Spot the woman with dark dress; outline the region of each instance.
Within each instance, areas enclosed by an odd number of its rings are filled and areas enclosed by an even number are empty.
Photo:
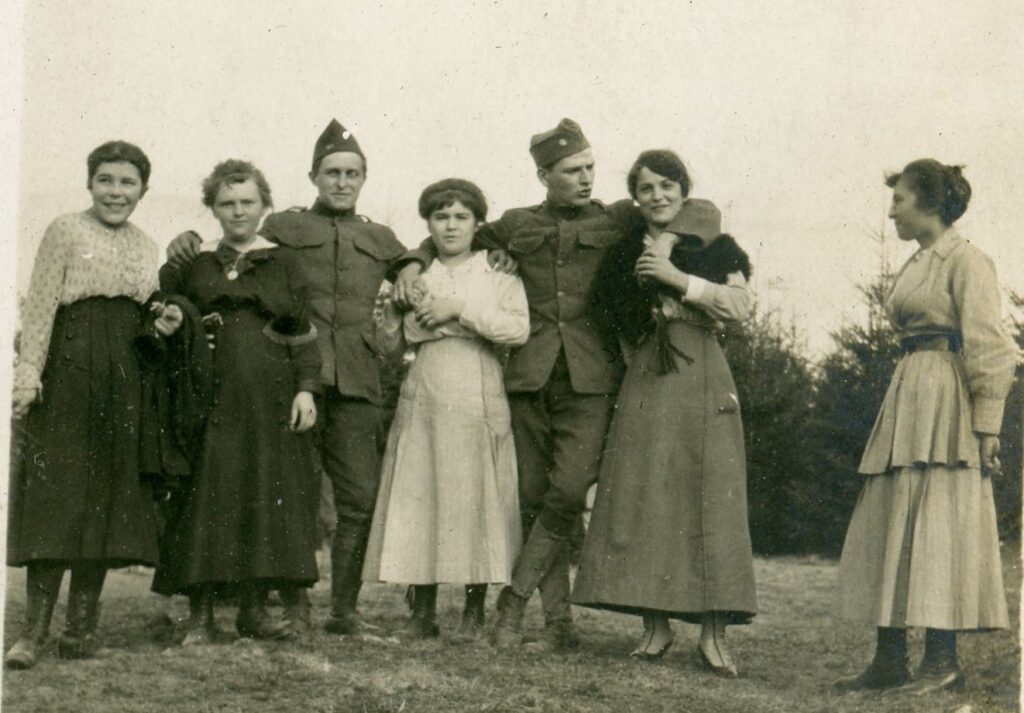
[[[60,216],[49,225],[39,247],[21,317],[20,350],[14,378],[13,414],[22,420],[25,441],[12,471],[8,550],[8,565],[27,567],[27,601],[23,633],[4,659],[9,668],[31,668],[45,639],[65,569],[71,569],[66,626],[58,641],[57,653],[64,658],[88,658],[95,650],[100,596],[107,568],[157,564],[157,517],[151,489],[140,481],[138,457],[140,371],[133,345],[150,311],[145,307],[157,286],[157,248],[153,240],[127,220],[146,191],[151,162],[138,147],[119,140],[100,145],[89,155],[87,187],[94,203],[89,210]],[[172,334],[182,320],[181,310],[176,305],[157,317],[156,328],[164,335]]]
[[[756,613],[756,601],[747,513],[744,441],[737,391],[715,335],[718,321],[741,320],[750,312],[748,257],[730,236],[720,234],[720,213],[710,201],[687,198],[690,184],[686,168],[674,153],[660,150],[641,153],[628,175],[628,190],[640,208],[622,241],[609,251],[595,284],[595,299],[611,336],[621,342],[627,366],[603,457],[596,498],[573,595],[576,604],[642,615],[645,633],[632,656],[643,659],[661,658],[673,642],[670,618],[702,625],[697,652],[704,665],[719,676],[735,677],[738,673],[724,642],[725,625],[747,623]]]
[[[320,367],[315,328],[309,322],[302,297],[297,293],[290,252],[256,234],[261,220],[271,206],[270,189],[262,173],[248,162],[229,160],[219,164],[203,183],[203,201],[220,221],[225,237],[202,247],[200,256],[183,272],[161,269],[164,290],[184,295],[195,304],[214,335],[214,401],[200,448],[199,464],[187,492],[181,516],[168,538],[168,561],[160,565],[153,590],[163,593],[183,592],[190,596],[191,622],[185,645],[208,643],[217,638],[212,605],[217,596],[237,595],[240,601],[236,625],[239,634],[256,638],[285,638],[290,629],[270,619],[263,602],[268,588],[310,586],[319,578],[314,554],[317,546],[316,517],[320,489],[312,457],[311,428],[317,418],[313,399]]]

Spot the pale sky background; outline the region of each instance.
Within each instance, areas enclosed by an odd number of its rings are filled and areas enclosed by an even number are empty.
[[[5,82],[18,124],[6,115],[5,169],[13,172],[4,240],[19,262],[4,264],[21,292],[27,285],[32,256],[45,225],[59,214],[89,207],[84,157],[99,142],[119,137],[141,145],[153,162],[150,190],[131,219],[164,246],[178,231],[195,227],[207,238],[219,237],[214,221],[200,204],[199,184],[215,163],[230,156],[251,159],[268,175],[278,208],[311,204],[316,194],[307,177],[313,142],[332,116],[353,131],[369,158],[369,176],[358,211],[390,227],[410,246],[426,235],[415,204],[423,186],[445,176],[476,180],[490,198],[493,218],[506,208],[537,203],[544,197],[527,150],[529,137],[568,115],[581,123],[598,156],[595,196],[608,202],[625,196],[625,174],[634,156],[645,148],[669,147],[679,152],[692,172],[695,195],[712,199],[723,209],[726,227],[752,255],[758,298],[798,324],[816,356],[829,349],[828,331],[861,314],[855,286],[879,269],[878,245],[869,238],[885,226],[889,197],[882,174],[921,156],[963,164],[975,194],[960,231],[996,259],[1003,284],[1024,291],[1024,166],[1021,5],[1017,0],[973,2],[775,0],[771,3],[651,1],[565,2],[269,2],[142,2],[135,0],[24,2],[22,57],[16,39],[8,50]],[[892,240],[891,258],[900,263],[913,249]]]

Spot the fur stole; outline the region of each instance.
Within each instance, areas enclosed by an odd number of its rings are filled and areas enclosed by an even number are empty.
[[[635,264],[643,251],[644,223],[638,216],[632,216],[623,230],[626,237],[607,251],[600,265],[592,297],[592,304],[603,336],[614,344],[621,338],[629,345],[636,346],[658,329],[653,315],[659,293],[671,295],[675,292],[664,285],[641,284],[634,272]],[[730,273],[741,272],[748,280],[753,270],[748,257],[731,236],[723,234],[705,246],[699,239],[684,235],[674,248],[670,257],[671,262],[682,271],[718,284],[725,284]]]

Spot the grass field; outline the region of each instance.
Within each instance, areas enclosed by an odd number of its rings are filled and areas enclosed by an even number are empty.
[[[353,639],[316,632],[305,641],[267,644],[242,640],[212,646],[183,649],[173,644],[174,631],[147,628],[162,609],[184,617],[187,606],[179,599],[170,604],[148,593],[149,572],[114,572],[107,581],[101,629],[105,648],[95,660],[68,662],[53,658],[52,650],[31,672],[4,672],[3,713],[126,711],[253,713],[264,711],[351,712],[510,711],[679,711],[697,713],[900,711],[965,713],[1018,710],[1020,649],[1018,640],[1020,571],[1019,546],[1004,547],[1006,583],[1014,631],[961,637],[961,658],[968,680],[965,692],[916,698],[904,693],[837,695],[829,686],[836,677],[860,671],[872,654],[873,630],[836,621],[832,616],[836,563],[804,558],[758,559],[756,569],[761,612],[752,625],[729,630],[741,678],[727,682],[704,672],[693,658],[697,628],[676,624],[676,644],[662,662],[644,664],[626,658],[640,632],[635,618],[578,609],[577,621],[583,637],[583,646],[572,654],[501,654],[484,644],[463,648],[440,640],[406,645],[391,637]],[[405,613],[401,587],[367,586],[361,604],[365,618],[391,631],[402,624]],[[4,649],[13,642],[24,606],[23,570],[9,569]],[[439,597],[443,628],[454,629],[461,606],[461,592],[450,586]],[[325,616],[326,590],[324,581],[312,592],[318,618]],[[913,663],[919,657],[923,638],[918,631],[910,638]],[[526,626],[541,626],[539,607],[531,603]],[[219,610],[221,628],[230,629],[234,610]],[[64,618],[60,604],[51,632],[55,634]],[[492,616],[495,591],[488,597]]]

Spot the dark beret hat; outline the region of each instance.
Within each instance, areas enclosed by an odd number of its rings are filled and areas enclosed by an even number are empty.
[[[546,168],[561,159],[587,149],[590,145],[577,122],[564,117],[555,128],[532,136],[530,142],[530,152],[537,167]]]
[[[465,179],[453,178],[447,178],[429,185],[422,191],[418,204],[418,211],[420,216],[427,220],[431,204],[438,195],[450,191],[456,191],[465,194],[474,205],[465,206],[471,209],[480,221],[486,220],[487,210],[487,202],[482,192],[477,185]]]

